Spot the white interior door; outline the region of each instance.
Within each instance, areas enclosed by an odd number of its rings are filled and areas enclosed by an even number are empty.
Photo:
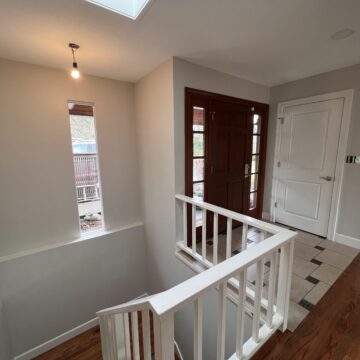
[[[306,231],[323,236],[327,235],[337,155],[343,108],[343,99],[330,100],[286,107],[284,111],[280,134],[280,141],[278,177],[276,193],[276,200],[275,217],[276,221]]]

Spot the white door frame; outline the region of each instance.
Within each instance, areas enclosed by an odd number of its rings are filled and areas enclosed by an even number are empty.
[[[276,133],[275,154],[273,172],[272,188],[270,214],[270,220],[276,222],[276,210],[275,206],[279,172],[278,163],[280,156],[281,128],[281,119],[283,118],[285,108],[292,106],[343,98],[344,102],[337,156],[335,172],[334,186],[333,186],[327,238],[334,241],[337,228],[338,217],[340,197],[342,185],[348,138],[350,124],[353,95],[354,89],[320,95],[278,103],[278,107]]]

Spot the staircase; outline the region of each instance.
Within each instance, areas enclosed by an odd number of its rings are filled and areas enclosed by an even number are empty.
[[[153,356],[157,360],[174,360],[174,315],[186,305],[193,304],[194,348],[193,360],[203,359],[202,351],[204,342],[203,335],[203,297],[212,290],[217,290],[219,298],[217,313],[218,320],[217,339],[217,360],[225,360],[226,312],[227,297],[237,305],[236,326],[236,341],[233,354],[228,360],[249,359],[263,345],[277,329],[286,330],[287,324],[294,240],[296,233],[234,212],[178,194],[176,198],[181,205],[183,216],[183,240],[176,245],[176,256],[190,267],[198,269],[199,274],[166,291],[98,312],[101,332],[103,359],[108,360],[151,360]],[[199,253],[196,238],[195,212],[200,207],[204,220],[209,212],[213,218],[213,253],[210,261],[206,253],[207,230],[206,225],[202,227],[201,249]],[[227,222],[226,243],[226,256],[220,263],[218,253],[218,222],[219,216],[225,217]],[[232,222],[242,223],[243,241],[240,253],[232,256],[231,247]],[[251,247],[247,247],[246,240],[249,227],[254,227],[260,231],[262,241]],[[269,284],[266,297],[263,292],[264,265],[265,261],[270,261]],[[248,339],[244,339],[244,326],[246,313],[252,316],[252,336]],[[254,287],[249,286],[247,279],[247,270],[255,264],[256,268],[256,278]],[[192,237],[189,243],[187,237],[188,208],[191,207],[191,217]],[[153,318],[153,325],[149,321]]]

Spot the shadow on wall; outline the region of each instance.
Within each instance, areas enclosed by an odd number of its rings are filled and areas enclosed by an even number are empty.
[[[4,360],[8,360],[12,358],[11,344],[9,335],[7,321],[3,302],[0,298],[0,359]]]

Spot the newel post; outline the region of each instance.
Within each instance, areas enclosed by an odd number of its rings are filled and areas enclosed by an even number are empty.
[[[174,314],[170,312],[161,316],[154,315],[155,342],[155,360],[174,360]]]

